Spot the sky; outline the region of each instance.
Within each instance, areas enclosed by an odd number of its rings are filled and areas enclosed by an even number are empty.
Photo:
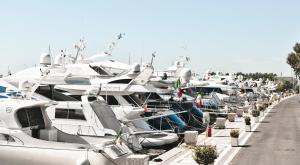
[[[30,0],[22,1],[12,0],[8,1],[0,0],[0,56],[1,60],[0,73],[6,74],[9,67],[13,73],[39,63],[40,54],[47,52],[50,44],[52,56],[57,55],[63,49],[74,53],[74,46],[80,39],[84,39],[86,43],[84,54],[88,57],[106,49],[110,42],[114,40],[119,33],[125,33],[124,38],[120,41],[111,58],[127,63],[130,55],[132,62],[139,63],[141,58],[146,62],[150,62],[152,52],[157,51],[153,66],[158,70],[166,69],[180,56],[185,55],[189,56],[191,60],[188,65],[195,73],[202,73],[209,69],[226,72],[270,72],[291,76],[291,69],[286,63],[286,57],[296,42],[300,42],[299,2],[295,1],[257,0],[231,0],[221,1],[213,0],[209,1],[199,0],[147,0],[91,0],[87,1],[79,0]]]

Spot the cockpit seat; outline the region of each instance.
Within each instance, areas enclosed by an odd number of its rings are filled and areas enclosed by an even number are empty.
[[[40,139],[50,141],[57,141],[57,130],[55,129],[40,129]]]

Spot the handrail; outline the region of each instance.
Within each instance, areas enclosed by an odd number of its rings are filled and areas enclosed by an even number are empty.
[[[97,134],[93,126],[86,125],[88,126],[77,124],[67,124],[62,123],[58,124],[54,124],[61,128],[60,130],[63,130],[63,126],[75,126],[79,127],[77,129],[77,134],[81,135],[82,134],[82,130],[84,130],[81,128],[87,128],[89,133],[90,133],[90,130],[92,130],[93,134],[96,135],[97,135]]]
[[[24,143],[21,139],[14,135],[8,134],[10,136],[19,140],[22,144],[23,146],[24,144]],[[9,144],[8,140],[7,139],[7,144]]]

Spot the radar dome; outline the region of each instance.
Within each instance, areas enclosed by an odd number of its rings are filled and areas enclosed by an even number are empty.
[[[55,57],[54,61],[54,65],[58,66],[63,64],[63,57],[60,55],[59,55]]]
[[[25,92],[27,92],[31,90],[32,84],[27,80],[23,80],[19,82],[19,90]]]
[[[51,57],[49,53],[43,53],[40,57],[40,65],[45,66],[51,65]]]
[[[183,83],[188,83],[190,80],[192,76],[191,70],[187,68],[183,68],[180,72],[180,77]]]
[[[133,64],[131,69],[133,73],[137,73],[141,71],[141,69],[140,64],[136,64],[138,63],[134,64]]]

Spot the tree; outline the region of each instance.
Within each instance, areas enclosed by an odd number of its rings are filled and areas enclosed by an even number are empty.
[[[284,82],[280,82],[277,86],[276,90],[280,92],[282,92],[288,90],[293,89],[293,84],[289,81],[282,81]]]
[[[248,79],[257,80],[261,78],[263,79],[263,83],[264,82],[268,79],[271,81],[277,80],[276,79],[277,75],[274,73],[258,73],[260,72],[252,73],[247,73],[237,72],[236,75],[242,75],[245,81],[245,79]]]
[[[287,57],[287,62],[291,67],[294,71],[296,76],[299,76],[300,74],[300,43],[296,43],[294,47],[293,48],[293,52],[289,53]]]
[[[299,90],[299,85],[298,85],[294,88],[296,93],[299,94],[300,88]]]

